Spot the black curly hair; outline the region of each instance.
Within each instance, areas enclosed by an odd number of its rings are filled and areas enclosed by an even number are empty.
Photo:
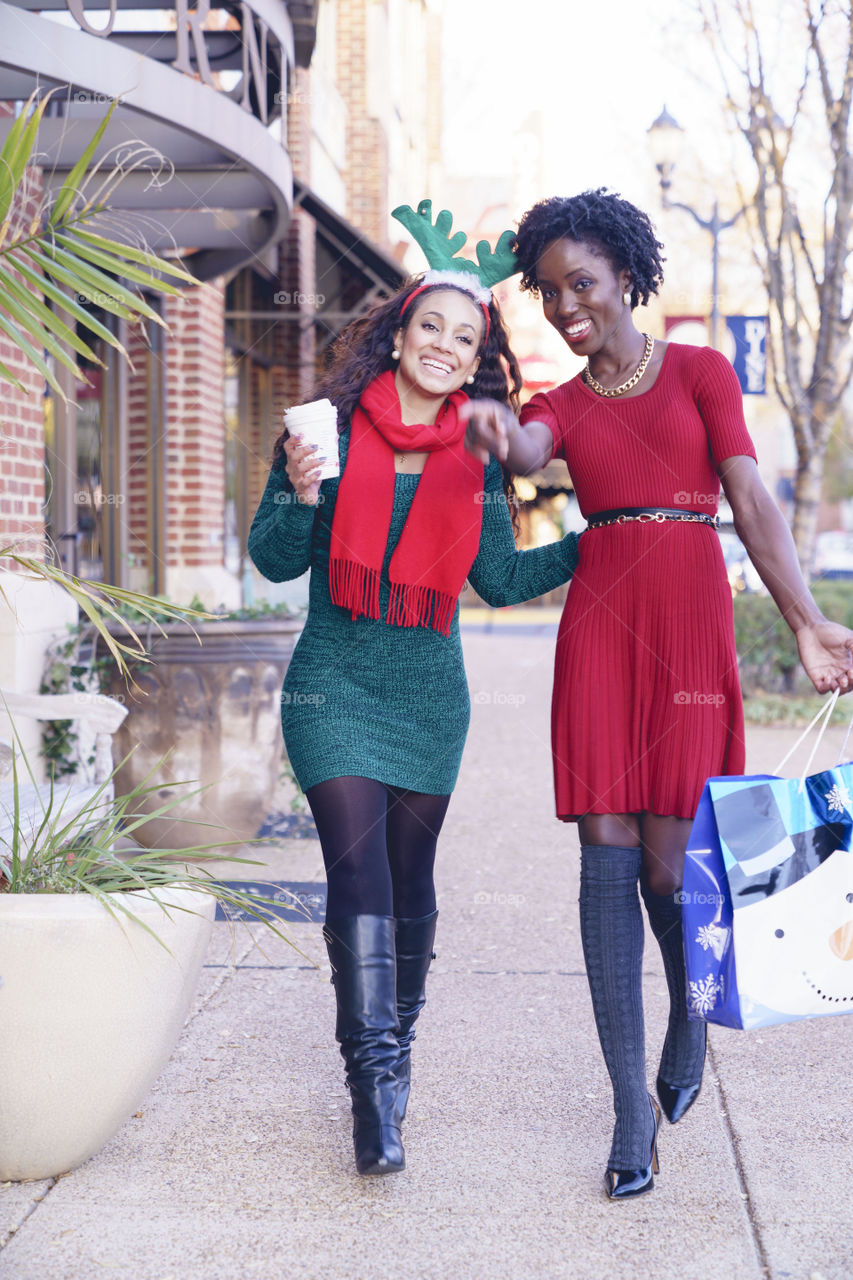
[[[347,427],[363,391],[378,375],[398,367],[391,355],[394,345],[394,336],[400,329],[407,330],[417,308],[415,304],[403,311],[404,305],[414,290],[421,288],[424,280],[420,276],[411,278],[394,296],[377,303],[367,314],[351,322],[333,343],[331,363],[315,389],[314,397],[328,399],[337,407],[339,432]],[[509,334],[494,299],[489,302],[489,333],[480,340],[480,362],[472,385],[463,388],[471,398],[489,398],[507,405],[517,414],[522,380],[519,365],[509,343]],[[511,473],[503,467],[504,488],[516,532],[518,527],[518,504]],[[452,290],[474,300],[467,290],[448,282],[442,282],[427,287],[417,301],[433,292]],[[280,466],[288,433],[285,429],[275,442],[272,463]]]
[[[631,277],[631,306],[645,305],[663,282],[662,245],[656,238],[653,226],[647,214],[615,193],[602,187],[571,197],[552,197],[539,201],[522,215],[512,246],[522,272],[520,288],[538,295],[537,265],[546,248],[555,240],[563,238],[590,245],[604,256],[615,272],[627,270]]]

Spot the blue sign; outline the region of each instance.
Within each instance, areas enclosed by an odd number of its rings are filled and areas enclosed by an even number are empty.
[[[766,343],[768,328],[768,316],[728,316],[726,322],[735,344],[735,353],[733,364],[738,377],[743,394],[766,394]]]

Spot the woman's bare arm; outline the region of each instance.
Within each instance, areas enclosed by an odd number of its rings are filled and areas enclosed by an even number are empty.
[[[481,461],[487,464],[492,453],[516,475],[528,475],[544,467],[551,458],[554,446],[552,433],[545,423],[534,421],[521,425],[510,409],[495,400],[471,400],[461,408],[460,415],[467,423],[465,443],[468,450]]]
[[[837,688],[845,692],[853,687],[853,632],[826,619],[816,604],[802,575],[792,534],[782,514],[761,480],[754,460],[743,454],[726,459],[720,466],[722,484],[733,513],[735,529],[761,578],[796,638],[802,664],[817,690],[823,693]]]

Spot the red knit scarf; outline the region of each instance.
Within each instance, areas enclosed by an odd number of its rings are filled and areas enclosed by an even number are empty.
[[[482,521],[483,465],[464,449],[465,424],[458,417],[458,408],[468,397],[460,390],[449,395],[434,425],[404,425],[393,372],[387,371],[367,386],[353,415],[346,464],[339,484],[331,534],[329,576],[331,601],[350,610],[353,618],[362,615],[378,620],[380,573],[387,545],[395,492],[394,451],[429,452],[406,523],[390,561],[391,596],[386,622],[399,626],[429,626],[448,636],[457,600],[479,548]]]

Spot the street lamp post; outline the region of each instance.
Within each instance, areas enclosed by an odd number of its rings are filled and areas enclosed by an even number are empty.
[[[720,218],[718,200],[714,199],[710,218],[703,218],[691,205],[670,199],[669,193],[672,183],[672,175],[681,147],[681,136],[684,131],[664,105],[663,110],[647,131],[652,158],[659,175],[663,207],[667,209],[678,209],[690,214],[698,225],[710,233],[712,240],[712,288],[710,317],[711,343],[714,348],[719,347],[719,237],[721,233],[734,225],[746,210],[743,205],[733,217],[726,219]]]

